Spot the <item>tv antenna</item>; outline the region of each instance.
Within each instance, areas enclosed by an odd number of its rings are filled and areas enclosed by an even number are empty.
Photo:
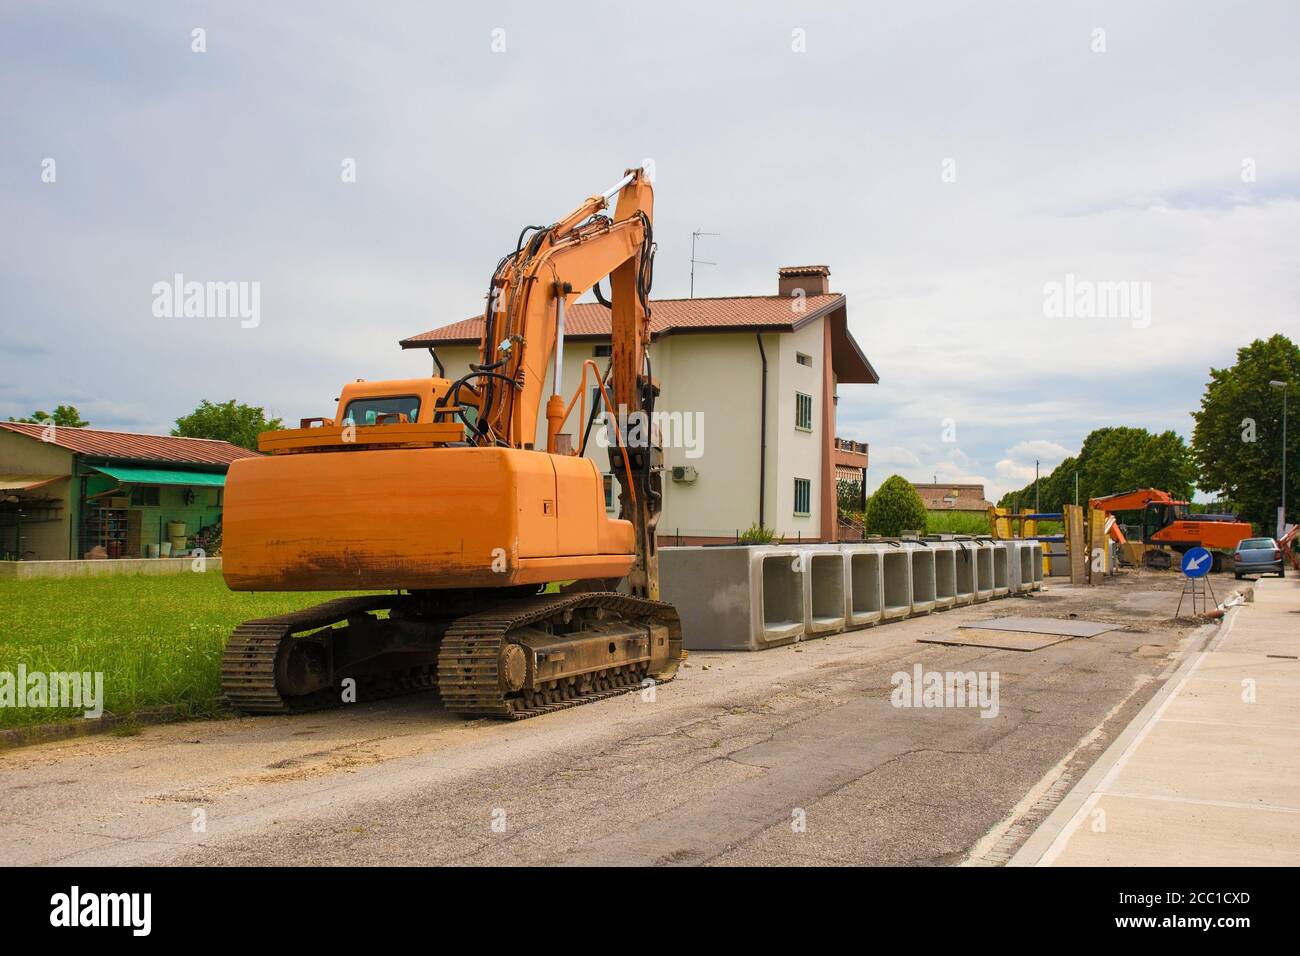
[[[694,291],[695,265],[700,264],[715,266],[717,262],[696,259],[696,244],[699,238],[704,236],[713,237],[720,236],[720,233],[703,231],[702,228],[693,231],[692,236],[691,268],[690,279],[690,298],[693,299]]]

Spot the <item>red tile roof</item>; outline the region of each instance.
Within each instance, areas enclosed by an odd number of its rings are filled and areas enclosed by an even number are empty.
[[[169,436],[161,436],[60,426],[55,429],[52,443],[71,452],[109,459],[163,462],[202,465],[226,465],[241,458],[258,457],[257,453],[223,441]],[[47,426],[40,424],[0,422],[0,427],[38,440]]]
[[[984,497],[985,492],[983,484],[951,484],[913,483],[927,510],[945,511],[976,511],[985,512],[993,504]]]
[[[694,332],[752,330],[792,331],[797,327],[844,304],[843,294],[808,295],[801,301],[802,311],[795,312],[794,304],[800,300],[782,295],[662,300],[651,300],[651,336],[657,337],[680,332]],[[565,312],[566,338],[608,338],[611,333],[611,312],[599,303],[576,303]],[[423,348],[429,345],[479,344],[484,320],[480,315],[401,340],[402,348]]]

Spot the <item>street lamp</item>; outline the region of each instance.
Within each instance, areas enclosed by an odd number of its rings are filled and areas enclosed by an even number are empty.
[[[1286,532],[1286,479],[1287,475],[1286,466],[1287,440],[1287,382],[1273,380],[1268,383],[1271,387],[1281,389],[1283,397],[1283,419],[1281,469],[1282,478],[1281,483],[1281,507],[1279,511],[1277,534],[1279,538]]]

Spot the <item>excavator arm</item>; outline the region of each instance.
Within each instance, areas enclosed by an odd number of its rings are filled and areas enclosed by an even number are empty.
[[[1089,499],[1090,508],[1110,513],[1118,511],[1141,510],[1149,503],[1153,502],[1164,503],[1176,503],[1174,499],[1167,493],[1161,490],[1148,488]]]
[[[612,375],[613,401],[634,410],[640,408],[639,387],[644,378],[648,331],[653,189],[643,170],[634,168],[606,192],[594,195],[551,226],[524,229],[515,252],[504,257],[492,274],[478,364],[455,385],[472,384],[480,395],[478,419],[473,439],[476,444],[531,448],[544,398],[548,396],[548,451],[556,454],[555,440],[563,421],[555,419],[557,400],[562,414],[564,313],[570,305],[604,278],[611,277],[613,352]],[[613,218],[604,214],[614,196],[618,197]],[[546,382],[546,370],[555,359],[552,382]]]
[[[609,277],[612,338],[609,396],[617,411],[652,413],[657,389],[649,370],[649,301],[653,256],[653,188],[644,168],[631,169],[612,187],[591,197],[550,226],[525,228],[514,252],[502,258],[491,276],[478,364],[450,387],[441,404],[454,409],[468,386],[477,400],[478,416],[470,435],[474,445],[532,448],[543,407],[547,418],[546,452],[563,453],[557,441],[573,403],[566,404],[562,376],[566,309],[579,297]],[[632,520],[637,536],[637,557],[628,579],[634,595],[658,599],[655,529],[662,499],[659,448],[624,448],[625,435],[611,451],[611,470],[618,477],[623,516]],[[605,213],[616,196],[613,217]]]

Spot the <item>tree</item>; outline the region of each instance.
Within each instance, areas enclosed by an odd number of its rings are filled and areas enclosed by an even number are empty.
[[[925,531],[927,523],[927,511],[922,500],[912,484],[898,475],[891,475],[875,492],[868,501],[866,512],[866,525],[868,533],[894,537],[906,530]]]
[[[29,418],[16,418],[10,417],[8,421],[44,425],[53,423],[56,427],[70,427],[83,428],[89,426],[89,422],[82,420],[76,407],[71,405],[57,405],[53,414],[39,410],[34,412]]]
[[[860,480],[846,479],[839,479],[836,483],[838,512],[842,514],[856,515],[861,513],[863,506],[863,484]]]
[[[1282,390],[1269,386],[1271,381],[1285,382],[1288,395],[1287,480],[1288,511],[1293,514],[1300,505],[1300,480],[1296,480],[1300,462],[1300,417],[1294,413],[1300,408],[1300,348],[1285,336],[1276,334],[1266,340],[1258,339],[1238,350],[1236,364],[1226,369],[1212,369],[1198,410],[1191,413],[1195,421],[1192,444],[1202,490],[1218,492],[1236,505],[1240,518],[1254,522],[1267,533],[1274,532],[1281,492]]]
[[[223,403],[215,404],[205,399],[195,411],[176,420],[176,427],[170,433],[175,436],[223,440],[247,449],[256,450],[258,434],[264,431],[280,430],[283,426],[281,418],[267,419],[263,408],[236,403],[233,399]]]
[[[1155,435],[1144,428],[1108,427],[1094,430],[1085,439],[1078,456],[1065,459],[1049,475],[1039,477],[1037,506],[1042,513],[1060,513],[1066,503],[1075,503],[1075,476],[1078,475],[1078,503],[1085,506],[1090,498],[1141,488],[1155,488],[1167,491],[1176,498],[1189,500],[1196,486],[1196,466],[1190,450],[1181,436],[1170,430]],[[1023,488],[1002,496],[998,506],[1023,511],[1033,510],[1035,503],[1035,484],[1031,482]]]

